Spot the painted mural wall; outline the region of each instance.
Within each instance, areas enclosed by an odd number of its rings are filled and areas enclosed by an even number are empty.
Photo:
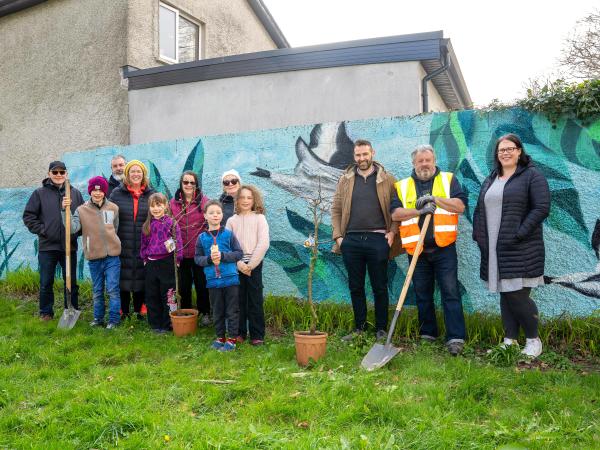
[[[72,181],[85,194],[86,180],[97,174],[110,175],[110,157],[117,153],[144,161],[149,167],[153,185],[170,196],[175,190],[182,170],[193,169],[201,176],[203,192],[216,199],[221,193],[220,174],[233,167],[240,172],[243,182],[257,185],[264,193],[271,232],[271,246],[265,263],[264,276],[266,291],[281,295],[304,296],[310,251],[302,246],[312,227],[303,197],[315,191],[320,178],[325,196],[331,197],[343,168],[352,162],[353,140],[363,138],[372,140],[377,159],[399,179],[411,173],[410,151],[418,144],[429,143],[435,146],[439,168],[455,173],[469,197],[469,206],[460,220],[458,241],[459,279],[466,311],[498,311],[498,298],[487,292],[478,277],[479,251],[471,239],[473,211],[481,183],[491,170],[493,147],[496,137],[512,131],[521,137],[528,152],[548,179],[552,195],[551,213],[545,224],[547,285],[536,290],[534,296],[545,318],[567,313],[579,316],[597,314],[600,310],[600,200],[600,120],[586,126],[569,119],[552,124],[547,118],[520,110],[486,113],[468,111],[299,126],[238,134],[202,137],[121,147],[106,147],[80,152],[68,152],[64,156]],[[26,266],[37,268],[37,242],[22,224],[21,214],[33,187],[26,189],[0,189],[0,274]],[[320,233],[326,240],[320,246],[321,256],[316,269],[315,292],[317,298],[349,303],[347,277],[341,257],[330,253],[331,221],[326,217]],[[402,255],[389,265],[391,301],[397,298],[408,266],[406,256]],[[79,276],[86,276],[86,267],[80,257]],[[414,303],[414,295],[410,292],[407,304]]]

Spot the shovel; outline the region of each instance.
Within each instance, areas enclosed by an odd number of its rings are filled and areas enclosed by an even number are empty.
[[[65,209],[65,228],[66,232],[65,251],[65,301],[67,306],[64,310],[58,324],[58,328],[67,329],[72,329],[77,321],[82,311],[73,308],[71,301],[71,275],[70,271],[71,265],[71,213],[70,206]],[[67,178],[65,181],[65,192],[66,198],[70,200],[70,184]]]
[[[424,239],[431,219],[431,214],[428,214],[425,218],[422,229],[421,229],[418,242],[406,276],[405,280],[388,333],[385,345],[376,343],[362,360],[361,365],[364,369],[371,371],[379,368],[383,366],[393,358],[400,350],[392,345],[391,341],[399,314],[404,303],[414,270],[416,265],[424,243]]]

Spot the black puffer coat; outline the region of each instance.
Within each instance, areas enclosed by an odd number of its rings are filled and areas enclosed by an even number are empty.
[[[223,218],[221,224],[225,227],[227,220],[235,214],[234,207],[235,200],[232,196],[227,194],[223,192],[218,200],[222,203],[223,209]]]
[[[502,215],[496,250],[497,254],[500,279],[532,278],[544,275],[545,251],[543,237],[542,223],[549,214],[551,199],[549,188],[546,178],[534,165],[529,157],[527,166],[518,166],[517,170],[506,183],[503,192]],[[473,238],[477,243],[481,252],[480,276],[482,280],[488,281],[488,267],[489,245],[484,199],[487,191],[497,176],[496,169],[485,180],[482,185],[473,219]]]
[[[33,192],[26,205],[23,215],[23,219],[24,223],[30,232],[39,236],[39,251],[65,251],[66,234],[61,214],[62,208],[62,199],[65,195],[65,184],[59,188],[53,184],[50,178],[45,178],[42,183],[42,186]],[[74,213],[78,207],[84,203],[82,195],[76,188],[70,185],[71,205],[71,212]],[[77,238],[80,234],[71,234],[71,252],[77,251]]]
[[[157,191],[149,187],[144,190],[138,201],[138,209],[135,221],[133,211],[133,197],[125,185],[121,184],[120,186],[114,189],[109,199],[119,207],[119,221],[118,236],[121,241],[122,247],[120,258],[121,263],[120,280],[120,289],[124,291],[135,292],[144,291],[144,286],[145,270],[142,259],[139,257],[140,249],[142,226],[147,217],[148,211],[148,198]]]

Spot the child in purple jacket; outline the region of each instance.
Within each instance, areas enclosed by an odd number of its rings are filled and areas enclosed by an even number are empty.
[[[160,334],[166,333],[172,329],[167,301],[167,294],[170,289],[175,289],[175,270],[172,252],[177,251],[176,258],[178,267],[183,257],[181,235],[179,227],[169,215],[168,200],[161,192],[150,195],[148,202],[149,207],[148,216],[142,227],[140,258],[144,261],[145,269],[145,298],[148,314],[148,322],[153,331]],[[175,239],[173,235],[173,226],[175,230]]]

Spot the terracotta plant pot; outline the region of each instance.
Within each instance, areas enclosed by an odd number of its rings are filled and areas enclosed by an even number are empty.
[[[302,366],[307,366],[310,359],[317,361],[323,356],[325,355],[326,351],[327,340],[328,334],[324,332],[316,332],[316,334],[312,335],[307,331],[303,331],[294,333],[297,363]]]
[[[198,324],[198,310],[194,309],[180,309],[170,313],[174,335],[180,337],[196,333]]]

